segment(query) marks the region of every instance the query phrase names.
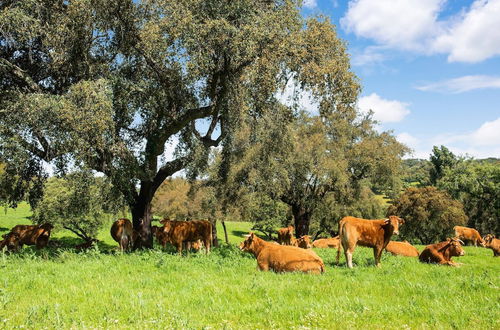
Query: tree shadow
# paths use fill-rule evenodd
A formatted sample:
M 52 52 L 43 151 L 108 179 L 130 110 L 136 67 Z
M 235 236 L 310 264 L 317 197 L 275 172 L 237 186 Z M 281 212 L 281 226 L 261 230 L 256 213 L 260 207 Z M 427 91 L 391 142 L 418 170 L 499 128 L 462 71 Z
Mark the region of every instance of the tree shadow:
M 239 237 L 244 238 L 245 235 L 248 235 L 249 232 L 247 231 L 236 230 L 232 230 L 231 233 L 233 235 Z

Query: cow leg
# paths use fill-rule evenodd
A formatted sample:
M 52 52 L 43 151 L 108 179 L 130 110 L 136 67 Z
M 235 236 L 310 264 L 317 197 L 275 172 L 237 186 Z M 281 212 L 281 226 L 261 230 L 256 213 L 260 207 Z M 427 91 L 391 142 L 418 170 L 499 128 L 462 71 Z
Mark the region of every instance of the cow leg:
M 205 246 L 205 252 L 207 256 L 210 251 L 211 244 L 210 239 L 206 240 L 203 241 Z
M 383 249 L 373 248 L 375 262 L 375 266 L 378 267 L 380 267 L 380 262 L 381 256 Z

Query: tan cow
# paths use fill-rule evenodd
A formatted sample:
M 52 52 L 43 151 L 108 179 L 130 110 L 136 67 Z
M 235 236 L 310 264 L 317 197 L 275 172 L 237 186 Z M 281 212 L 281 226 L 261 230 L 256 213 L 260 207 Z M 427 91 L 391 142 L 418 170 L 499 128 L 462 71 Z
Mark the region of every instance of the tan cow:
M 442 265 L 456 266 L 460 265 L 450 260 L 454 256 L 462 256 L 466 254 L 462 247 L 460 243 L 464 243 L 460 239 L 456 238 L 448 238 L 446 241 L 435 244 L 428 245 L 420 254 L 419 259 L 421 262 L 428 263 L 434 263 Z
M 493 252 L 495 257 L 500 256 L 500 239 L 496 239 L 494 235 L 490 234 L 487 234 L 483 239 L 485 243 L 485 247 L 491 249 Z
M 2 236 L 4 239 L 0 241 L 0 251 L 1 251 L 5 248 L 9 251 L 13 252 L 18 250 L 19 246 L 20 236 L 16 233 L 10 232 Z
M 419 255 L 419 251 L 412 245 L 409 242 L 405 241 L 401 242 L 395 241 L 390 241 L 385 248 L 387 252 L 391 253 L 393 255 L 397 255 L 411 257 L 418 257 Z
M 392 234 L 399 235 L 399 225 L 404 223 L 403 219 L 396 216 L 391 216 L 387 219 L 375 220 L 367 220 L 348 216 L 343 218 L 339 223 L 339 234 L 341 245 L 344 250 L 348 268 L 353 268 L 352 255 L 357 245 L 373 248 L 375 264 L 378 268 L 380 265 L 380 260 L 382 252 L 389 242 Z M 340 261 L 340 247 L 337 252 L 337 265 Z
M 130 220 L 122 218 L 115 221 L 112 225 L 110 232 L 111 235 L 114 240 L 119 243 L 120 251 L 128 251 L 134 249 L 135 243 L 139 236 L 138 232 L 134 229 L 132 224 Z
M 293 246 L 295 246 L 304 249 L 308 249 L 312 248 L 311 239 L 312 238 L 308 235 L 304 235 L 299 238 L 293 241 Z
M 289 227 L 279 229 L 278 232 L 278 238 L 277 242 L 280 244 L 285 245 L 293 245 L 294 243 L 294 225 L 287 226 Z
M 239 245 L 240 250 L 250 252 L 256 257 L 258 268 L 263 271 L 272 270 L 276 272 L 293 272 L 295 271 L 309 273 L 322 273 L 326 270 L 322 260 L 313 250 L 306 250 L 292 246 L 279 245 L 264 241 L 251 232 L 248 236 L 246 240 Z
M 35 245 L 39 249 L 46 247 L 50 238 L 51 230 L 54 228 L 52 224 L 48 223 L 38 225 L 17 225 L 11 229 L 11 233 L 16 233 L 19 237 L 19 246 L 21 249 L 23 245 Z
M 477 247 L 478 242 L 484 248 L 485 244 L 479 233 L 476 229 L 460 226 L 456 226 L 453 228 L 455 232 L 455 236 L 466 243 L 471 242 Z
M 210 251 L 212 240 L 212 225 L 209 221 L 203 220 L 181 221 L 173 221 L 165 219 L 160 221 L 164 226 L 163 228 L 164 240 L 169 242 L 176 247 L 179 254 L 182 254 L 183 246 L 189 248 L 191 243 L 201 240 L 204 244 L 207 255 Z
M 332 248 L 339 249 L 340 243 L 339 235 L 335 237 L 331 238 L 316 239 L 312 244 L 312 247 L 317 248 Z

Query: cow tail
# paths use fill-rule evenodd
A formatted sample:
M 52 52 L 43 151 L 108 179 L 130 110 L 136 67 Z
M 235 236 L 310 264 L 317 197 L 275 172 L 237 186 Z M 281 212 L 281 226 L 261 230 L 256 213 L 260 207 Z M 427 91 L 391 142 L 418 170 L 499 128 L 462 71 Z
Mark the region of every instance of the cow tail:
M 337 251 L 336 264 L 339 265 L 340 261 L 340 256 L 343 246 L 344 232 L 344 228 L 342 220 L 339 223 L 338 233 L 339 235 L 339 245 Z
M 125 230 L 122 230 L 120 241 L 120 244 L 122 248 L 122 250 L 128 250 L 129 248 L 129 242 L 128 235 L 125 234 Z

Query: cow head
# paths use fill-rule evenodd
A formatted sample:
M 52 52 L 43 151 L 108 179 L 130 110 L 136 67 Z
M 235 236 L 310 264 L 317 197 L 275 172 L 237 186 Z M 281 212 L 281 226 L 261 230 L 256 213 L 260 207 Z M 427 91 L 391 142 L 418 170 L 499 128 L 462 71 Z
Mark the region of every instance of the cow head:
M 461 244 L 464 244 L 460 239 L 456 238 L 448 238 L 447 241 L 448 241 L 448 245 L 447 246 L 449 250 L 450 257 L 453 256 L 463 256 L 465 255 L 465 251 L 463 249 Z
M 384 220 L 385 225 L 388 226 L 392 226 L 393 228 L 393 234 L 398 235 L 399 235 L 399 225 L 403 224 L 404 223 L 404 219 L 401 218 L 396 216 L 389 216 L 389 218 Z
M 301 248 L 308 249 L 312 247 L 311 241 L 311 237 L 308 235 L 304 235 L 297 239 L 296 241 L 296 245 Z
M 490 244 L 495 238 L 495 236 L 491 234 L 488 234 L 483 237 L 483 242 L 484 240 L 485 245 L 488 244 Z
M 51 231 L 54 227 L 51 223 L 45 223 L 40 225 L 39 224 L 39 228 L 44 230 L 46 232 L 50 233 Z
M 239 249 L 243 251 L 253 252 L 254 248 L 255 234 L 252 232 L 250 232 L 249 235 L 246 235 L 247 238 L 239 245 Z
M 19 248 L 19 244 L 20 236 L 16 233 L 11 232 L 3 236 L 5 240 L 1 241 L 0 242 L 0 250 L 4 247 L 6 247 L 8 251 L 15 251 Z

